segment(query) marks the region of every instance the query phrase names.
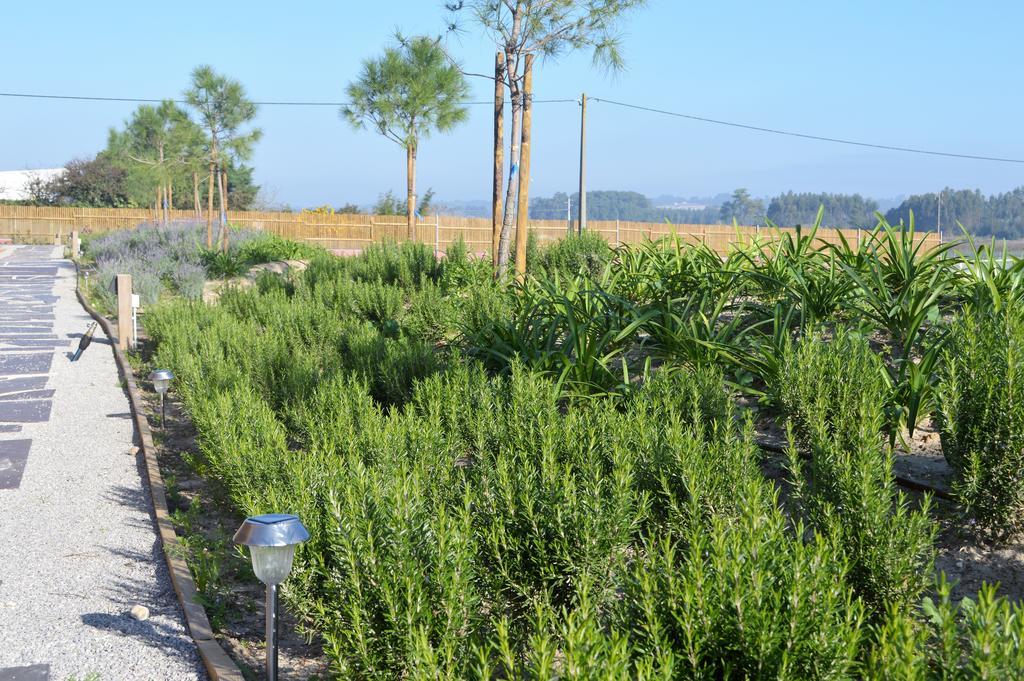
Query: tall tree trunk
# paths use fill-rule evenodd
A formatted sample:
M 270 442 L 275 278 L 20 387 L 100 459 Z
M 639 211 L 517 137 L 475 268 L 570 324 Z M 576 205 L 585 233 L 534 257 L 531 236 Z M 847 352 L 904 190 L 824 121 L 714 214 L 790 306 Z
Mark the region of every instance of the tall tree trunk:
M 495 72 L 494 129 L 494 152 L 492 204 L 492 247 L 491 256 L 493 270 L 497 273 L 499 243 L 501 234 L 502 216 L 502 189 L 504 170 L 504 76 L 505 54 L 500 51 L 496 53 Z
M 524 7 L 522 1 L 517 1 L 512 12 L 512 29 L 505 41 L 505 74 L 510 93 L 512 109 L 511 133 L 509 160 L 510 167 L 505 200 L 504 213 L 499 242 L 496 277 L 503 278 L 507 269 L 509 258 L 509 242 L 513 219 L 514 207 L 513 201 L 520 157 L 518 144 L 520 137 L 522 110 L 522 100 L 518 77 L 519 63 L 518 56 L 522 47 L 521 36 Z
M 417 241 L 416 212 L 416 200 L 417 200 L 415 188 L 416 184 L 416 148 L 415 144 L 408 144 L 407 149 L 407 234 L 409 241 Z
M 168 212 L 173 211 L 174 207 L 173 200 L 173 182 L 169 181 L 167 184 L 167 196 Z
M 158 185 L 155 190 L 155 202 L 154 204 L 156 219 L 161 225 L 165 224 L 161 211 L 162 200 L 162 185 Z
M 219 195 L 220 217 L 221 229 L 222 249 L 224 253 L 228 253 L 229 241 L 228 230 L 226 216 L 227 205 L 226 202 L 227 193 L 226 186 L 226 171 L 222 166 L 219 170 L 218 191 Z
M 202 218 L 202 212 L 200 199 L 199 180 L 198 171 L 194 170 L 192 171 L 194 208 L 196 218 Z
M 531 149 L 532 111 L 532 70 L 534 55 L 531 53 L 526 55 L 524 70 L 524 108 L 521 129 L 520 171 L 517 216 L 515 267 L 517 276 L 521 278 L 525 276 L 526 270 L 526 250 L 529 230 L 528 213 Z
M 505 275 L 510 257 L 510 240 L 515 214 L 520 156 L 519 140 L 520 140 L 522 116 L 522 95 L 518 84 L 515 79 L 514 72 L 510 71 L 512 112 L 511 123 L 511 141 L 509 159 L 510 166 L 506 190 L 504 213 L 499 242 L 497 271 L 499 279 Z
M 207 200 L 207 249 L 213 250 L 213 237 L 212 224 L 213 212 L 214 190 L 214 172 L 215 166 L 212 160 L 209 167 L 208 193 Z

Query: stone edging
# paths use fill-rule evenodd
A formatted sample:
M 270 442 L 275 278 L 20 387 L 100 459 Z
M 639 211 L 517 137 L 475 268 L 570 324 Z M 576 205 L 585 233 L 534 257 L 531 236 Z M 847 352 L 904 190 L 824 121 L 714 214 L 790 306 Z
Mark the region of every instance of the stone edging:
M 117 337 L 109 321 L 90 306 L 76 286 L 76 294 L 81 305 L 103 329 L 110 341 L 117 366 L 124 381 L 146 468 L 155 519 L 171 581 L 183 611 L 188 629 L 212 681 L 244 681 L 244 677 L 238 666 L 227 654 L 215 638 L 204 608 L 196 599 L 198 593 L 188 565 L 181 556 L 180 543 L 169 514 L 166 499 L 166 490 L 159 467 L 148 422 L 145 416 L 134 372 L 117 342 Z

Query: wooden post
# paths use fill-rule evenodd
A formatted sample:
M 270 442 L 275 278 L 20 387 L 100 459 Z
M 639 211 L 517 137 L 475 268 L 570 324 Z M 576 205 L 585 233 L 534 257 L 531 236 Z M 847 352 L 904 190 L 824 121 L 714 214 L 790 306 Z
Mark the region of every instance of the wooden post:
M 71 234 L 71 252 L 72 258 L 77 259 L 79 256 L 79 233 L 77 229 L 73 228 Z
M 492 206 L 492 265 L 497 272 L 499 242 L 503 219 L 503 200 L 502 196 L 504 163 L 503 153 L 504 113 L 504 85 L 505 57 L 504 52 L 496 52 L 495 71 L 494 108 L 494 118 L 493 181 Z
M 581 234 L 586 230 L 587 218 L 586 183 L 586 117 L 587 97 L 585 93 L 581 93 L 581 100 L 580 150 L 579 173 L 579 193 L 578 208 L 579 212 L 578 227 L 578 233 Z
M 532 115 L 532 68 L 534 57 L 533 53 L 527 53 L 525 62 L 523 94 L 524 98 L 521 140 L 517 218 L 516 245 L 515 265 L 517 276 L 524 277 L 526 272 L 526 253 L 529 225 L 528 216 Z
M 620 231 L 620 223 L 619 218 L 616 218 L 615 235 L 616 247 L 621 246 Z
M 132 290 L 132 277 L 128 274 L 118 274 L 116 278 L 118 316 L 117 314 L 118 345 L 124 352 L 135 340 L 131 338 L 132 330 L 132 308 L 131 304 Z
M 435 212 L 435 257 L 440 251 L 440 246 L 439 223 L 439 214 Z

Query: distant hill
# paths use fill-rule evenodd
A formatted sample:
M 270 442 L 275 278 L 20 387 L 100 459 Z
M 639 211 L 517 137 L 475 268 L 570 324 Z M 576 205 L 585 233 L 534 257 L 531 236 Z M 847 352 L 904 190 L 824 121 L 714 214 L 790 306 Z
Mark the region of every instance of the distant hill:
M 651 199 L 638 192 L 628 191 L 587 191 L 587 212 L 589 220 L 620 220 L 644 222 L 660 222 L 667 221 L 679 224 L 713 224 L 719 220 L 719 210 L 718 206 L 692 209 L 659 206 Z M 565 219 L 568 200 L 576 211 L 579 204 L 579 192 L 570 195 L 560 192 L 548 198 L 539 197 L 530 201 L 530 216 L 536 219 Z M 678 197 L 659 197 L 659 199 L 669 198 L 678 200 Z

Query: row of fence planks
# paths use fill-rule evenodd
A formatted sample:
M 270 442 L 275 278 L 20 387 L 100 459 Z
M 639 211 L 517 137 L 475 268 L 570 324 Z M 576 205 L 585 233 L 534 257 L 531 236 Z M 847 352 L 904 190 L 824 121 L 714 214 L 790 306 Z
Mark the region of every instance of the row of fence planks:
M 332 250 L 357 251 L 373 243 L 385 240 L 405 241 L 408 227 L 403 217 L 370 215 L 242 211 L 228 211 L 227 218 L 231 225 L 267 231 L 292 240 L 314 243 Z M 44 207 L 0 205 L 0 239 L 7 238 L 17 243 L 64 243 L 74 228 L 83 234 L 134 228 L 143 223 L 153 223 L 159 218 L 152 209 Z M 675 235 L 691 243 L 704 243 L 724 256 L 734 244 L 748 243 L 756 237 L 771 238 L 792 230 L 750 226 L 704 225 L 588 220 L 587 230 L 601 235 L 614 246 Z M 461 237 L 472 252 L 483 254 L 491 251 L 491 219 L 439 215 L 420 220 L 417 225 L 417 240 L 433 245 L 440 253 Z M 562 239 L 574 226 L 563 220 L 529 220 L 529 227 L 541 243 Z M 842 237 L 855 248 L 864 234 L 858 229 L 822 229 L 816 234 L 821 242 L 839 244 Z M 191 210 L 172 210 L 169 215 L 171 221 L 202 221 Z M 926 244 L 940 244 L 940 235 L 929 232 L 920 234 Z

